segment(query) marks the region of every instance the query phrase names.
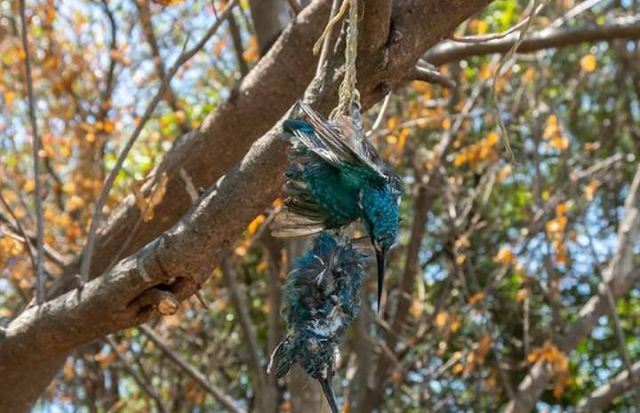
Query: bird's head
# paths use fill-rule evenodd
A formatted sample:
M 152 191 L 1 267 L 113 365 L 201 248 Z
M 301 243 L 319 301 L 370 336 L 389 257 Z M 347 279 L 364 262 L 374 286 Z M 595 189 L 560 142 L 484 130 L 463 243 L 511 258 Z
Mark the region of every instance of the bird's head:
M 376 253 L 378 276 L 378 310 L 380 307 L 380 301 L 383 289 L 386 267 L 386 259 L 388 252 L 397 241 L 399 222 L 399 210 L 400 192 L 395 190 L 390 184 L 383 187 L 375 187 L 367 189 L 363 191 L 361 203 L 363 212 L 363 221 L 371 240 Z

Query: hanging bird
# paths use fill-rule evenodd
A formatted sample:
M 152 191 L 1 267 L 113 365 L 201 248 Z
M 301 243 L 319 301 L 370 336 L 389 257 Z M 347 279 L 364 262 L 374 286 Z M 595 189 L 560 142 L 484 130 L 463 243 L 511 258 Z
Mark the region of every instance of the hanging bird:
M 309 250 L 297 260 L 284 285 L 284 294 L 285 306 L 283 312 L 287 320 L 289 332 L 285 339 L 278 345 L 272 354 L 268 369 L 269 374 L 273 373 L 279 378 L 285 375 L 294 363 L 299 363 L 310 376 L 319 381 L 333 413 L 339 413 L 338 405 L 331 385 L 334 370 L 335 354 L 340 341 L 346 329 L 357 315 L 360 308 L 360 290 L 364 274 L 366 255 L 354 246 L 349 239 L 335 236 L 325 231 L 318 236 Z
M 287 179 L 283 189 L 286 209 L 276 217 L 274 235 L 278 237 L 290 237 L 311 235 L 325 229 L 337 229 L 361 218 L 376 251 L 378 273 L 378 309 L 380 304 L 386 268 L 385 263 L 387 252 L 396 242 L 398 231 L 400 198 L 402 193 L 401 180 L 379 156 L 365 135 L 358 104 L 354 105 L 352 117 L 342 116 L 335 121 L 328 122 L 302 101 L 297 103 L 305 119 L 287 119 L 283 124 L 285 135 L 292 143 L 288 153 L 290 165 L 285 175 Z

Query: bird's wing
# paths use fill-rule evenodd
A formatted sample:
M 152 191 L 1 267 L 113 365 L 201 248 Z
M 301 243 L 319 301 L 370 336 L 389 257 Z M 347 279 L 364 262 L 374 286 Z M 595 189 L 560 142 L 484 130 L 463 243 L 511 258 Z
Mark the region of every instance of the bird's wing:
M 386 179 L 384 172 L 377 161 L 379 159 L 375 150 L 365 138 L 358 138 L 360 134 L 349 119 L 341 118 L 337 123 L 333 125 L 323 120 L 320 115 L 309 106 L 302 102 L 297 102 L 316 134 L 311 135 L 298 130 L 296 135 L 304 145 L 326 161 L 341 169 L 345 166 L 358 167 L 369 172 L 372 179 Z
M 317 220 L 297 213 L 288 208 L 282 210 L 274 217 L 274 221 L 271 227 L 273 236 L 277 238 L 293 238 L 309 236 L 321 232 L 324 228 L 324 220 Z

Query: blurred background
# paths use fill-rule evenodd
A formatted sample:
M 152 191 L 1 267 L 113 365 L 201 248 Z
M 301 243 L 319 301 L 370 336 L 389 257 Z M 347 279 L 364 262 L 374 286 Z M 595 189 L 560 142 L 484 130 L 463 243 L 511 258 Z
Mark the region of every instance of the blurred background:
M 639 268 L 638 216 L 630 236 L 618 241 L 627 197 L 631 206 L 640 199 L 631 185 L 640 157 L 640 6 L 639 0 L 535 1 L 498 0 L 459 27 L 454 36 L 424 55 L 441 72 L 439 82 L 408 81 L 367 113 L 365 124 L 371 130 L 370 140 L 401 175 L 405 185 L 400 239 L 390 258 L 382 312 L 376 316 L 373 267 L 366 281 L 363 310 L 342 345 L 334 385 L 345 412 L 481 412 L 497 410 L 515 396 L 530 373 L 543 362 L 548 376 L 536 405 L 538 411 L 640 411 L 640 293 L 637 280 L 609 290 L 600 282 L 622 274 L 615 257 L 626 256 Z M 275 199 L 271 208 L 256 216 L 225 260 L 201 289 L 202 300 L 184 301 L 175 314 L 86 345 L 73 353 L 39 402 L 36 412 L 315 412 L 324 409 L 320 388 L 298 368 L 280 382 L 264 373 L 271 351 L 287 332 L 281 313 L 281 287 L 293 260 L 305 248 L 305 242 L 272 239 L 268 227 L 283 200 Z M 34 88 L 42 147 L 46 269 L 53 281 L 84 245 L 93 207 L 118 153 L 187 40 L 200 38 L 226 3 L 219 0 L 29 0 L 27 6 Z M 303 3 L 280 0 L 242 0 L 209 43 L 178 72 L 119 173 L 106 205 L 107 214 L 127 195 L 139 189 L 143 179 L 182 135 L 200 126 L 206 115 L 221 105 L 264 54 Z M 17 1 L 0 0 L 0 192 L 5 203 L 0 208 L 0 325 L 7 325 L 32 298 L 35 280 L 18 221 L 27 232 L 35 230 L 29 117 Z M 523 44 L 536 36 L 564 35 L 511 57 L 508 52 L 523 30 Z M 162 183 L 151 196 L 138 199 L 151 214 L 155 197 L 162 199 Z M 608 303 L 589 314 L 587 303 L 599 293 Z M 623 25 L 629 28 L 626 36 L 606 37 L 605 30 Z M 585 316 L 594 316 L 594 329 L 575 330 Z M 484 46 L 494 38 L 508 45 L 495 50 Z M 506 125 L 496 123 L 496 113 L 502 113 Z M 585 31 L 596 35 L 577 42 Z

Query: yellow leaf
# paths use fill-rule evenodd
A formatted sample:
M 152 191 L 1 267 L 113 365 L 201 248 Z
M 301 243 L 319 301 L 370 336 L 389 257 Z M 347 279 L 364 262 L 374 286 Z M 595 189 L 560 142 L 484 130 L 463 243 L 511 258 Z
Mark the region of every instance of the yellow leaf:
M 582 70 L 586 73 L 590 73 L 594 71 L 596 69 L 597 65 L 597 60 L 595 55 L 593 54 L 589 54 L 584 56 L 580 59 L 580 66 Z
M 73 363 L 70 359 L 65 362 L 63 369 L 63 375 L 65 379 L 65 380 L 69 381 L 73 379 L 75 375 L 75 371 Z
M 485 294 L 484 292 L 479 292 L 469 297 L 468 302 L 470 305 L 474 305 L 484 300 L 486 295 Z
M 568 204 L 565 202 L 560 202 L 556 207 L 556 214 L 557 216 L 561 216 L 565 215 L 568 209 Z
M 265 271 L 268 267 L 268 263 L 267 261 L 263 259 L 258 265 L 256 268 L 256 271 L 260 272 Z
M 4 93 L 4 98 L 6 106 L 10 108 L 12 105 L 15 99 L 15 93 L 11 91 L 8 91 Z
M 478 361 L 483 361 L 486 356 L 491 348 L 492 343 L 492 339 L 489 334 L 485 333 L 479 338 L 478 343 L 478 347 L 476 351 L 478 359 Z
M 430 93 L 431 87 L 428 83 L 420 81 L 413 81 L 411 84 L 412 88 L 416 91 L 422 94 L 429 93 Z
M 106 121 L 103 126 L 103 130 L 107 133 L 111 133 L 112 132 L 114 128 L 114 124 L 110 121 Z
M 528 294 L 528 290 L 524 288 L 523 289 L 519 289 L 516 294 L 516 300 L 517 302 L 521 302 L 525 300 L 527 298 Z
M 493 146 L 498 142 L 500 138 L 498 134 L 495 132 L 491 132 L 487 135 L 486 139 L 487 145 L 492 146 Z
M 566 137 L 562 136 L 556 136 L 550 140 L 550 145 L 554 148 L 560 150 L 564 150 L 568 148 L 569 146 L 569 141 Z
M 441 125 L 444 130 L 449 130 L 451 127 L 451 120 L 447 117 L 445 118 L 444 118 Z
M 535 70 L 533 67 L 529 67 L 525 72 L 522 77 L 525 82 L 532 82 L 535 76 Z
M 494 262 L 507 265 L 513 264 L 515 261 L 515 257 L 510 246 L 503 246 L 499 251 L 493 258 Z
M 424 308 L 422 301 L 418 299 L 414 299 L 410 308 L 410 312 L 411 314 L 414 318 L 418 318 L 421 314 Z
M 248 225 L 247 229 L 247 233 L 250 235 L 254 235 L 260 227 L 265 220 L 267 218 L 263 215 L 265 214 L 260 214 Z
M 398 118 L 396 117 L 392 117 L 387 120 L 387 128 L 391 130 L 395 129 L 398 125 Z
M 585 197 L 588 201 L 592 201 L 594 198 L 595 193 L 601 184 L 601 183 L 598 179 L 594 179 L 590 181 L 588 185 L 584 187 L 583 192 Z
M 492 71 L 489 66 L 488 63 L 481 68 L 479 75 L 480 80 L 486 80 L 490 79 L 493 75 Z
M 551 220 L 546 223 L 546 230 L 550 237 L 551 236 L 558 235 L 563 233 L 567 223 L 567 218 L 564 216 L 560 216 Z
M 600 148 L 601 144 L 599 141 L 595 141 L 597 142 L 588 142 L 584 144 L 584 149 L 588 152 L 594 152 Z
M 243 58 L 248 62 L 254 62 L 258 60 L 259 54 L 258 44 L 255 36 L 252 36 L 249 42 L 249 44 L 247 48 L 243 53 Z
M 459 374 L 463 372 L 464 371 L 464 367 L 461 363 L 457 363 L 453 366 L 452 371 L 455 374 Z
M 468 236 L 466 235 L 462 235 L 455 241 L 454 246 L 457 248 L 466 248 L 470 246 L 470 242 Z
M 448 320 L 448 313 L 445 311 L 439 311 L 436 315 L 434 322 L 437 328 L 443 328 L 446 324 Z
M 502 168 L 499 172 L 497 178 L 499 183 L 500 182 L 501 182 L 511 175 L 512 171 L 512 165 L 508 164 Z
M 477 25 L 477 34 L 481 35 L 487 33 L 487 32 L 489 28 L 489 24 L 484 20 L 478 20 Z
M 400 133 L 397 145 L 399 153 L 403 150 L 410 135 L 409 129 L 405 128 L 403 128 Z
M 23 190 L 26 192 L 30 192 L 34 191 L 35 187 L 35 181 L 33 180 L 27 180 L 23 186 Z

